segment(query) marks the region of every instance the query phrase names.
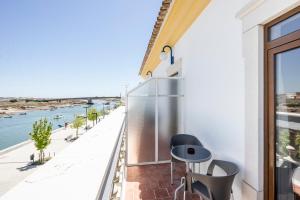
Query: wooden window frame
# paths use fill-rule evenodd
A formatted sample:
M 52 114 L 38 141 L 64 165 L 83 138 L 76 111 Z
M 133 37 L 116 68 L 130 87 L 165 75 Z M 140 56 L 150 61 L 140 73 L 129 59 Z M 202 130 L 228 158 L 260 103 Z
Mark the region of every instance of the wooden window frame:
M 291 33 L 271 41 L 269 41 L 269 29 L 273 26 L 280 22 L 285 20 L 290 17 L 300 12 L 300 5 L 294 9 L 281 16 L 270 22 L 264 26 L 264 92 L 264 200 L 275 200 L 276 195 L 275 170 L 275 139 L 275 88 L 275 84 L 274 56 L 275 54 L 296 48 L 300 46 L 300 30 Z

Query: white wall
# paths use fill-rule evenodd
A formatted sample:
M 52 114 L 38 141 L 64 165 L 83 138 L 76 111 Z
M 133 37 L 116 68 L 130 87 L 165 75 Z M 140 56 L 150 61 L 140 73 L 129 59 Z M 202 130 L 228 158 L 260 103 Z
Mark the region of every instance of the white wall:
M 263 25 L 294 8 L 295 7 L 300 4 L 300 0 L 287 0 L 283 1 L 269 0 L 254 0 L 237 14 L 239 18 L 241 18 L 243 25 L 243 53 L 245 60 L 245 112 L 245 161 L 246 169 L 244 175 L 244 179 L 245 185 L 250 185 L 250 187 L 244 187 L 244 194 L 249 200 L 256 199 L 263 199 L 263 191 L 264 187 L 263 183 L 264 171 L 263 173 L 264 157 L 263 151 L 264 145 L 263 137 L 264 133 L 264 109 L 263 105 L 264 99 L 264 76 L 263 72 L 264 66 L 264 48 Z M 256 192 L 250 190 L 255 187 Z
M 242 54 L 242 22 L 234 16 L 249 0 L 232 0 L 224 2 L 223 0 L 213 0 L 191 27 L 177 43 L 174 49 L 175 60 L 182 58 L 182 75 L 185 80 L 185 132 L 196 135 L 204 144 L 205 146 L 213 152 L 215 158 L 229 160 L 233 161 L 239 165 L 242 171 L 236 180 L 235 199 L 241 199 L 241 186 L 242 176 L 244 169 L 244 111 L 244 87 L 245 83 L 244 76 L 245 69 Z M 166 76 L 169 60 L 161 63 L 159 67 L 154 71 L 154 76 Z
M 214 154 L 214 158 L 230 160 L 235 162 L 241 167 L 241 172 L 235 182 L 235 199 L 251 200 L 258 199 L 263 199 L 263 108 L 263 25 L 300 4 L 300 0 L 287 0 L 283 1 L 271 0 L 221 0 L 213 0 L 174 47 L 175 60 L 181 59 L 182 66 L 182 75 L 185 79 L 185 131 L 198 137 Z M 166 70 L 170 67 L 168 60 L 161 63 L 155 71 L 153 76 L 166 76 Z

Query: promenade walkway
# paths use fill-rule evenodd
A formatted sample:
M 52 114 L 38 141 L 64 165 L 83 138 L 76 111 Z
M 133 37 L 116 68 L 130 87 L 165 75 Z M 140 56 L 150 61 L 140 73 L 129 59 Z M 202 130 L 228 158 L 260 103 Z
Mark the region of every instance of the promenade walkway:
M 7 150 L 0 151 L 0 196 L 1 196 L 10 189 L 21 181 L 26 177 L 42 166 L 30 165 L 30 154 L 35 154 L 35 159 L 38 159 L 38 153 L 32 141 L 26 141 L 21 144 L 13 146 Z M 52 140 L 51 143 L 45 151 L 45 156 L 48 157 L 49 153 L 52 158 L 69 145 L 73 143 L 67 142 L 63 139 L 70 135 L 76 136 L 76 130 L 69 127 L 67 129 L 63 128 L 54 130 L 51 136 Z M 79 131 L 80 136 L 86 132 L 82 127 Z M 92 126 L 92 121 L 88 123 Z
M 88 199 L 94 200 L 98 193 L 115 145 L 118 140 L 120 131 L 122 126 L 125 115 L 125 110 L 123 106 L 113 111 L 94 127 L 84 134 L 77 140 L 72 143 L 66 148 L 45 164 L 41 166 L 33 173 L 29 175 L 23 180 L 19 179 L 20 183 L 18 184 L 2 196 L 0 198 L 2 200 L 14 200 L 18 199 L 45 200 L 62 199 L 83 200 L 81 199 L 90 200 Z M 7 172 L 4 170 L 0 169 L 0 177 Z M 27 163 L 23 163 L 22 167 Z M 26 150 L 30 152 L 30 149 Z M 24 172 L 27 173 L 26 169 Z

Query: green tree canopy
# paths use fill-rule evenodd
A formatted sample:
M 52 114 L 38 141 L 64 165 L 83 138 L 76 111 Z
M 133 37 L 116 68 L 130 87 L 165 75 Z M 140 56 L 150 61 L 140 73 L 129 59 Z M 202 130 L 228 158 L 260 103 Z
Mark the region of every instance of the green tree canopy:
M 83 117 L 79 116 L 75 116 L 74 121 L 73 119 L 72 126 L 71 127 L 75 129 L 76 129 L 76 136 L 78 139 L 78 129 L 84 124 L 84 120 Z
M 288 151 L 286 147 L 290 144 L 290 134 L 288 129 L 280 129 L 279 131 L 278 138 L 278 142 L 279 148 L 278 148 L 280 153 L 285 156 L 288 155 Z
M 115 105 L 116 108 L 122 106 L 122 104 L 123 106 L 122 101 L 117 101 Z
M 33 124 L 33 128 L 31 133 L 30 134 L 31 139 L 34 141 L 35 146 L 40 153 L 39 154 L 39 160 L 42 164 L 44 161 L 44 150 L 51 142 L 51 136 L 52 128 L 52 124 L 48 122 L 46 118 L 42 119 L 41 119 Z
M 91 108 L 89 109 L 88 110 L 88 114 L 87 112 L 88 116 L 87 114 L 88 120 L 94 121 L 93 122 L 94 125 L 94 122 L 97 118 L 98 116 L 98 118 L 103 115 L 102 111 L 99 111 L 95 108 Z

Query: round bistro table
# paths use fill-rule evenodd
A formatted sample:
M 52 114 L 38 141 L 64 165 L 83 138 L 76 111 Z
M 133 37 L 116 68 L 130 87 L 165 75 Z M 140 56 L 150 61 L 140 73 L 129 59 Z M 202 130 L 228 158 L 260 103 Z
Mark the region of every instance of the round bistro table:
M 190 171 L 189 170 L 189 164 L 192 163 L 199 163 L 207 161 L 211 159 L 211 152 L 205 148 L 201 146 L 195 145 L 180 145 L 173 147 L 171 150 L 171 155 L 176 159 L 182 161 L 186 163 L 186 172 Z M 175 191 L 174 199 L 176 199 L 178 190 L 182 188 L 185 185 L 183 180 L 180 185 Z M 185 198 L 185 193 L 184 195 L 184 200 Z

